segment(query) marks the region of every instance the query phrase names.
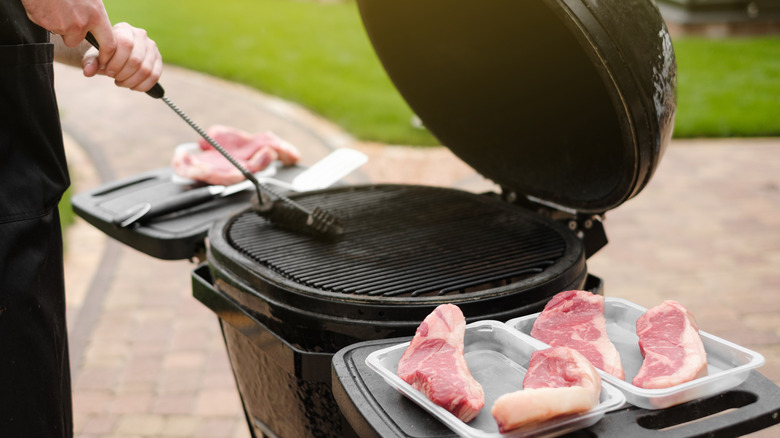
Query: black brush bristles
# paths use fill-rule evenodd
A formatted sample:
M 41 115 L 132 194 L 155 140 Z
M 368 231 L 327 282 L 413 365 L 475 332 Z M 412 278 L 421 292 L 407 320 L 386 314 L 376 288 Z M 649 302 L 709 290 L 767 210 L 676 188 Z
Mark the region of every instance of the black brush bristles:
M 258 203 L 258 196 L 253 196 L 252 201 L 253 211 L 278 227 L 295 232 L 299 232 L 307 235 L 325 240 L 334 240 L 344 233 L 343 227 L 337 217 L 317 206 L 311 211 L 295 203 L 293 204 L 278 199 L 270 202 Z
M 307 225 L 317 229 L 319 233 L 333 237 L 343 234 L 343 227 L 337 217 L 336 217 L 329 212 L 319 207 L 315 207 L 312 211 L 307 219 Z

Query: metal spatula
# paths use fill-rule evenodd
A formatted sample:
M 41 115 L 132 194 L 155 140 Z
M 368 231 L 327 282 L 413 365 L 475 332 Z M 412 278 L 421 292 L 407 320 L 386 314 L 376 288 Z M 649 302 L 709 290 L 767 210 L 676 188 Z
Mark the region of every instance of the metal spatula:
M 256 190 L 258 202 L 253 204 L 256 212 L 275 224 L 281 227 L 319 237 L 332 238 L 342 234 L 343 230 L 339 220 L 330 213 L 318 207 L 310 210 L 258 181 L 253 174 L 243 167 L 237 160 L 212 138 L 165 95 L 165 91 L 158 82 L 145 93 L 154 98 L 158 98 L 162 100 L 203 138 L 219 152 L 253 184 Z M 86 40 L 99 51 L 99 44 L 91 33 L 87 33 Z

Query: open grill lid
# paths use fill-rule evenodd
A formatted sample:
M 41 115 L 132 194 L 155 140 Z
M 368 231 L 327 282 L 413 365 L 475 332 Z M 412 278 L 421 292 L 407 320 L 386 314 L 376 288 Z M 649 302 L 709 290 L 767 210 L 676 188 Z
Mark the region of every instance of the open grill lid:
M 653 1 L 645 0 L 493 0 L 484 3 L 465 0 L 358 0 L 361 14 L 371 41 L 392 81 L 429 130 L 446 146 L 481 173 L 506 189 L 535 201 L 545 202 L 587 213 L 604 213 L 636 195 L 648 182 L 671 136 L 676 105 L 676 64 L 669 34 Z

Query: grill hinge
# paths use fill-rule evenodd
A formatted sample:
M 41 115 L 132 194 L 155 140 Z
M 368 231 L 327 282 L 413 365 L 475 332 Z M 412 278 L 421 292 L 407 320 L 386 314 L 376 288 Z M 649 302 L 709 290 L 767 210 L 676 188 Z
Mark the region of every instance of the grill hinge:
M 574 227 L 578 235 L 582 239 L 586 257 L 589 258 L 608 243 L 608 239 L 603 224 L 603 216 L 594 215 L 588 218 L 577 220 L 573 220 L 569 222 L 569 228 Z
M 505 201 L 515 204 L 564 224 L 582 240 L 587 259 L 606 245 L 608 241 L 603 224 L 604 214 L 584 214 L 572 209 L 529 196 L 519 196 L 514 192 L 503 188 L 501 196 Z

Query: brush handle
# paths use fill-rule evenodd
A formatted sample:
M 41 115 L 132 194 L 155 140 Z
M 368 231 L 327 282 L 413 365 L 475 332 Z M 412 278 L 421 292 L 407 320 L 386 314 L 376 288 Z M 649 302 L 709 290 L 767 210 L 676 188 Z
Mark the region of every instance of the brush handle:
M 146 94 L 152 97 L 157 99 L 162 98 L 165 94 L 163 87 L 157 82 L 150 90 L 146 91 Z M 99 45 L 97 41 L 93 35 L 89 31 L 85 38 L 92 46 L 99 50 Z
M 163 88 L 158 83 L 146 93 L 152 97 L 161 99 L 202 137 L 244 175 L 246 179 L 252 182 L 256 190 L 258 200 L 258 204 L 262 204 L 264 199 L 263 194 L 269 194 L 282 204 L 276 202 L 272 204 L 270 216 L 272 222 L 287 223 L 293 230 L 300 231 L 322 236 L 329 235 L 337 236 L 344 232 L 337 218 L 324 210 L 316 207 L 313 211 L 306 208 L 289 198 L 261 183 L 229 153 L 211 137 L 164 94 Z M 122 215 L 114 221 L 119 227 L 125 227 L 148 215 L 153 206 L 148 203 L 142 203 Z M 85 39 L 99 50 L 99 44 L 92 34 L 88 32 Z

